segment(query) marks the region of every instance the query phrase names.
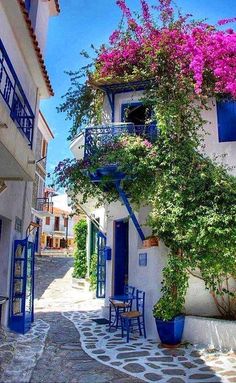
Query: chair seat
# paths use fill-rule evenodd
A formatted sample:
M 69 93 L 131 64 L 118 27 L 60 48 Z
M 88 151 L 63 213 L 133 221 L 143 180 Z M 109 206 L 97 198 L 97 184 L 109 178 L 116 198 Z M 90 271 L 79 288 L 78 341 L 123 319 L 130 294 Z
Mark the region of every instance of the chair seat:
M 137 318 L 141 316 L 142 314 L 138 311 L 131 311 L 123 313 L 120 314 L 122 318 Z
M 130 303 L 119 302 L 115 301 L 110 301 L 110 302 L 114 307 L 119 308 L 125 308 L 130 307 Z

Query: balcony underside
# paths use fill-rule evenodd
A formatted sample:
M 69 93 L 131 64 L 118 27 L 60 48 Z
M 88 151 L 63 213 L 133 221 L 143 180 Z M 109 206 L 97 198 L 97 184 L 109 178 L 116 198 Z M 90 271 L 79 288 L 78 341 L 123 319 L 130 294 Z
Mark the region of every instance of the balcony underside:
M 33 181 L 35 174 L 35 161 L 33 153 L 24 137 L 17 128 L 15 124 L 12 120 L 6 107 L 0 99 L 0 179 L 7 180 L 16 180 Z

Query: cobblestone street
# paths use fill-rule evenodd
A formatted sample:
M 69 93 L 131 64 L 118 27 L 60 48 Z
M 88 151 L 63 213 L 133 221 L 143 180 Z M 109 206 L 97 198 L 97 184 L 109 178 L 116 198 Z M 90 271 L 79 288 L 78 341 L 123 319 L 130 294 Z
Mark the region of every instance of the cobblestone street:
M 0 376 L 1 383 L 47 383 L 105 383 L 113 382 L 122 383 L 148 381 L 157 381 L 162 383 L 209 382 L 236 382 L 236 353 L 226 351 L 222 353 L 212 350 L 205 350 L 188 345 L 176 350 L 163 349 L 153 340 L 144 340 L 140 338 L 132 339 L 128 346 L 120 337 L 120 332 L 108 333 L 105 325 L 98 325 L 91 319 L 101 316 L 99 312 L 102 301 L 93 299 L 91 293 L 80 289 L 73 288 L 71 279 L 73 259 L 54 257 L 37 258 L 36 267 L 36 278 L 35 323 L 31 331 L 24 336 L 1 331 L 0 360 L 1 365 Z
M 90 357 L 82 350 L 80 342 L 80 337 L 73 323 L 60 314 L 63 312 L 72 311 L 77 311 L 83 302 L 87 302 L 92 299 L 91 293 L 85 292 L 71 287 L 71 277 L 73 260 L 70 258 L 45 258 L 38 259 L 36 273 L 36 319 L 40 318 L 47 322 L 50 326 L 44 352 L 34 369 L 31 380 L 32 383 L 46 382 L 49 383 L 81 383 L 124 382 L 137 382 L 137 380 L 104 365 L 96 361 Z

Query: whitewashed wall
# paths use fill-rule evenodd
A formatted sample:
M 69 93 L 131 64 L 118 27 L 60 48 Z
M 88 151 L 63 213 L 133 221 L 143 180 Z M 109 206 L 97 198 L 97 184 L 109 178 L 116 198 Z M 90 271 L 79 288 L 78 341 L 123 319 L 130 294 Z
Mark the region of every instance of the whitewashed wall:
M 39 0 L 37 3 L 38 8 L 37 9 L 36 22 L 35 26 L 35 30 L 41 51 L 44 52 L 45 48 L 47 35 L 48 27 L 50 12 L 49 5 L 49 1 L 45 1 Z
M 209 103 L 210 110 L 202 112 L 203 119 L 209 122 L 205 126 L 205 130 L 207 134 L 205 137 L 205 147 L 204 151 L 213 159 L 215 155 L 219 156 L 217 160 L 218 162 L 226 165 L 232 167 L 231 171 L 230 169 L 231 174 L 236 175 L 236 142 L 219 142 L 218 135 L 217 111 L 216 108 L 216 102 L 213 98 Z

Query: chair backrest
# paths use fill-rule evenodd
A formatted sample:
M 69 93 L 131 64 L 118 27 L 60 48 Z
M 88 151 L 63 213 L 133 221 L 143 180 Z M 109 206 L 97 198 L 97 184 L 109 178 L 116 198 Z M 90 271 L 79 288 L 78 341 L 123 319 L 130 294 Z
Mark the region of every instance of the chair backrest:
M 125 285 L 124 288 L 124 294 L 127 295 L 134 295 L 135 289 L 135 287 L 129 285 Z
M 138 290 L 137 288 L 136 293 L 136 307 L 137 311 L 139 311 L 144 317 L 145 303 L 145 292 L 141 290 Z

